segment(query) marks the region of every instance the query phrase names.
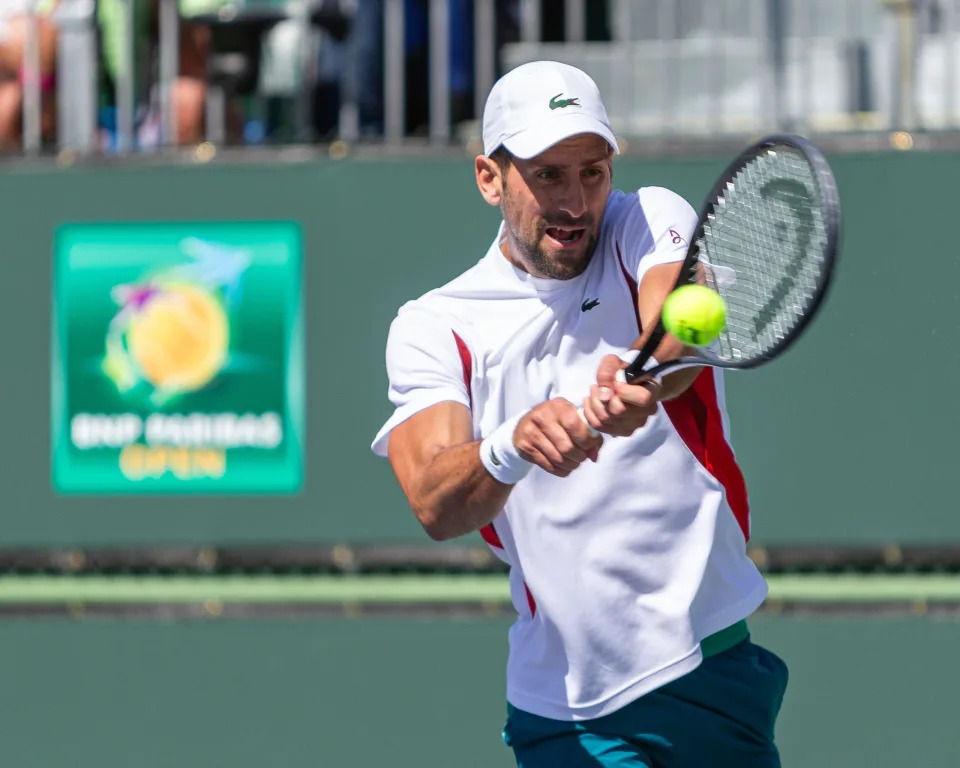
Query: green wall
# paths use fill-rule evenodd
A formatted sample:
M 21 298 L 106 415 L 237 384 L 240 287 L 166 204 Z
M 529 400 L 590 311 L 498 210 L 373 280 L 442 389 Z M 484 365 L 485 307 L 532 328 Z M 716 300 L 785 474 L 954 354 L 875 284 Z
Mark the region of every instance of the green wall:
M 4 497 L 0 517 L 4 545 L 425 539 L 406 508 L 387 463 L 371 455 L 368 444 L 389 411 L 382 355 L 387 328 L 399 304 L 452 277 L 479 259 L 496 228 L 496 212 L 480 202 L 467 157 L 460 160 L 350 160 L 273 165 L 139 166 L 30 170 L 9 166 L 0 173 L 0 327 L 4 328 L 5 374 L 0 413 Z M 214 498 L 58 498 L 50 489 L 49 369 L 51 251 L 55 228 L 63 222 L 294 219 L 303 225 L 306 285 L 307 402 L 306 486 L 300 497 Z M 960 257 L 946 231 L 955 214 L 954 178 L 960 171 L 960 155 L 916 153 L 833 157 L 845 211 L 845 246 L 836 286 L 823 314 L 799 345 L 774 366 L 728 376 L 734 445 L 752 491 L 755 542 L 862 542 L 960 539 L 960 517 L 952 487 L 960 416 L 954 388 L 960 366 L 957 350 Z M 651 183 L 673 187 L 697 206 L 727 157 L 666 161 L 617 159 L 616 183 L 625 189 Z
M 366 618 L 251 622 L 230 620 L 166 624 L 149 621 L 7 621 L 0 625 L 0 658 L 4 659 L 0 697 L 0 731 L 4 765 L 19 768 L 83 768 L 278 767 L 507 768 L 514 763 L 498 737 L 502 723 L 507 620 L 431 620 Z M 790 665 L 791 679 L 776 733 L 786 768 L 900 768 L 904 766 L 955 766 L 960 764 L 960 731 L 956 726 L 960 700 L 960 673 L 954 659 L 960 640 L 960 622 L 925 619 L 820 619 L 753 617 L 753 639 L 778 653 Z

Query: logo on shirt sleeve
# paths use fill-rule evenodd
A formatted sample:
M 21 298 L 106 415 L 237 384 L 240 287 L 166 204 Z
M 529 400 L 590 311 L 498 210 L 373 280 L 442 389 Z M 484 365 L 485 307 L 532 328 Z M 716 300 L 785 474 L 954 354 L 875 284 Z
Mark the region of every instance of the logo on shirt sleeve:
M 590 299 L 585 300 L 581 305 L 581 311 L 586 312 L 592 309 L 597 306 L 600 302 L 599 298 L 590 300 Z
M 687 245 L 686 241 L 677 231 L 673 229 L 669 229 L 669 234 L 671 237 L 672 243 L 676 245 L 682 244 Z

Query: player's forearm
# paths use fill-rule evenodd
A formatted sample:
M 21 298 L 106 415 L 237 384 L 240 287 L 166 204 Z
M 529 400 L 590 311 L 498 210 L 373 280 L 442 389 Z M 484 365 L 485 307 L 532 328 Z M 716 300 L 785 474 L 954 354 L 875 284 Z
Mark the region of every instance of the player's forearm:
M 485 468 L 479 458 L 479 441 L 448 447 L 438 452 L 422 473 L 419 484 L 410 502 L 420 523 L 431 538 L 439 541 L 458 537 L 480 529 L 492 521 L 502 509 L 513 486 L 504 484 L 494 479 Z
M 700 367 L 683 369 L 663 376 L 660 396 L 658 400 L 663 401 L 674 399 L 683 394 L 693 383 L 699 374 L 704 369 Z
M 662 376 L 660 400 L 670 400 L 680 396 L 692 385 L 702 368 L 701 367 L 681 369 Z M 666 335 L 654 352 L 654 357 L 659 364 L 676 358 L 690 356 L 693 351 L 670 335 Z

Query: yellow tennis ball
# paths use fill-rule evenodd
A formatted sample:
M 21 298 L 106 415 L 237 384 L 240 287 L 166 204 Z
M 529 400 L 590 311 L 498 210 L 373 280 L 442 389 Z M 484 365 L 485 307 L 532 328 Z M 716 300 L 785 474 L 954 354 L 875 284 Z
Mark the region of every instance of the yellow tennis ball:
M 701 285 L 687 285 L 674 290 L 667 298 L 662 309 L 662 319 L 665 330 L 686 344 L 693 346 L 706 346 L 716 339 L 725 327 L 726 319 L 726 307 L 724 301 L 716 291 Z

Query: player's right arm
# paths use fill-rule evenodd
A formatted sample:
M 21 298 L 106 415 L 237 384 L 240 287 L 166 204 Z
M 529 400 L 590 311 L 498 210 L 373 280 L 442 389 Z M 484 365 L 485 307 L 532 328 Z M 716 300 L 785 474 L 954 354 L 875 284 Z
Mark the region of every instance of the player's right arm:
M 471 415 L 467 407 L 455 402 L 442 402 L 417 413 L 393 429 L 389 438 L 388 457 L 402 490 L 419 522 L 430 537 L 436 540 L 450 539 L 480 529 L 492 521 L 504 504 L 513 486 L 498 482 L 489 474 L 479 459 L 479 442 L 473 440 Z
M 475 365 L 468 332 L 453 330 L 450 317 L 415 302 L 403 308 L 391 325 L 386 352 L 390 399 L 396 408 L 374 442 L 373 451 L 388 458 L 401 487 L 418 520 L 431 537 L 441 541 L 474 532 L 491 522 L 503 507 L 512 488 L 535 465 L 555 475 L 566 476 L 587 458 L 595 459 L 602 442 L 591 436 L 572 402 L 558 398 L 540 404 L 523 414 L 514 414 L 484 436 L 487 442 L 477 440 L 474 424 L 471 372 Z M 485 458 L 481 458 L 481 446 L 485 446 Z
M 392 468 L 405 495 L 418 520 L 431 538 L 438 540 L 454 538 L 483 528 L 497 516 L 514 486 L 500 481 L 492 476 L 480 459 L 481 441 L 474 440 L 471 414 L 467 407 L 457 402 L 441 402 L 416 413 L 395 427 L 390 434 L 387 452 Z M 591 436 L 572 403 L 560 397 L 538 405 L 523 416 L 513 431 L 513 445 L 522 459 L 560 477 L 566 477 L 586 459 L 595 460 L 603 439 Z

